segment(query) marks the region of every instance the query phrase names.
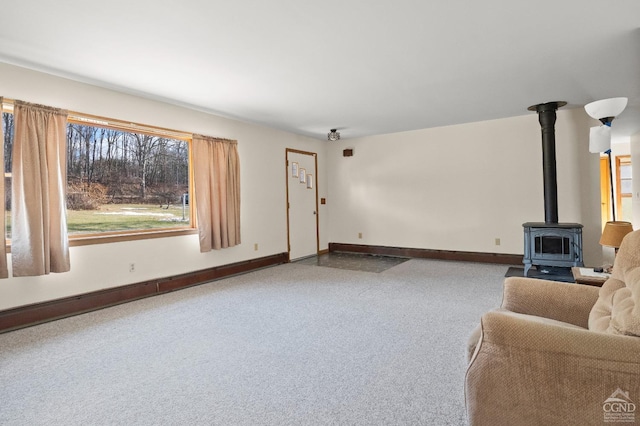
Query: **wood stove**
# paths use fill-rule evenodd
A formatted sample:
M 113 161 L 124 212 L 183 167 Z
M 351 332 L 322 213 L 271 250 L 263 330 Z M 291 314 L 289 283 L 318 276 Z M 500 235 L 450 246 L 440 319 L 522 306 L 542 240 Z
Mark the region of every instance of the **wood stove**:
M 532 265 L 536 265 L 540 273 L 549 273 L 554 271 L 550 268 L 562 267 L 583 266 L 582 253 L 582 231 L 583 225 L 575 223 L 567 223 L 549 224 L 542 222 L 528 222 L 523 224 L 524 230 L 524 273 L 526 277 Z
M 524 232 L 524 277 L 528 274 L 531 267 L 535 265 L 539 273 L 553 273 L 555 268 L 569 268 L 573 266 L 583 266 L 582 233 L 583 225 L 576 223 L 558 223 L 557 181 L 555 146 L 555 132 L 556 110 L 567 102 L 550 102 L 532 106 L 527 109 L 538 113 L 542 134 L 545 222 L 528 222 L 523 224 Z

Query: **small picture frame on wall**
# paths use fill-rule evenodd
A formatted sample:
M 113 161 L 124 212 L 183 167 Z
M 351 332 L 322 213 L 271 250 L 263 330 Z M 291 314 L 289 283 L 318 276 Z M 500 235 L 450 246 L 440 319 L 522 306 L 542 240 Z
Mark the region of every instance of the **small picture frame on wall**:
M 309 189 L 313 189 L 313 175 L 311 174 L 307 174 L 306 177 L 306 188 Z
M 299 171 L 299 182 L 302 183 L 306 183 L 306 169 L 304 168 L 300 168 Z
M 299 166 L 297 162 L 292 162 L 291 173 L 291 177 L 294 178 L 298 178 L 299 176 Z

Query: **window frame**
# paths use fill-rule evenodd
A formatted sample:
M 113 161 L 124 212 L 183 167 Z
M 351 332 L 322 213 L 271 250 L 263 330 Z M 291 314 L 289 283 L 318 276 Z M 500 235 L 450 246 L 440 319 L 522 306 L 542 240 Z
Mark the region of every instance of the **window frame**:
M 622 192 L 622 181 L 627 180 L 632 181 L 632 178 L 621 178 L 621 166 L 628 166 L 632 167 L 631 155 L 620 155 L 616 157 L 616 204 L 618 220 L 622 220 L 623 215 L 623 211 L 622 198 L 632 198 L 634 193 L 630 192 L 631 193 Z
M 143 124 L 73 111 L 68 111 L 67 123 L 93 126 L 133 133 L 142 133 L 153 136 L 162 137 L 185 141 L 188 145 L 188 169 L 189 225 L 154 229 L 147 229 L 115 231 L 96 233 L 73 234 L 68 236 L 70 247 L 130 241 L 198 234 L 196 219 L 196 204 L 193 192 L 194 181 L 193 168 L 192 145 L 193 134 L 157 126 Z M 13 100 L 4 98 L 2 104 L 2 112 L 13 113 Z M 6 238 L 7 247 L 10 251 L 11 240 Z M 5 173 L 5 177 L 11 177 L 11 173 Z

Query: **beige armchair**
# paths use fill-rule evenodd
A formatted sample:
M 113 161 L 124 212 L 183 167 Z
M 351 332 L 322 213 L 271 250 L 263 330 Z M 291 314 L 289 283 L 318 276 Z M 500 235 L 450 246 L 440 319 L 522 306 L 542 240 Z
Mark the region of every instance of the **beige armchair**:
M 468 353 L 469 363 L 465 381 L 466 408 L 470 425 L 600 425 L 623 420 L 640 423 L 640 230 L 625 237 L 615 262 L 611 278 L 600 288 L 583 285 L 514 277 L 505 279 L 502 307 L 484 315 L 469 341 Z

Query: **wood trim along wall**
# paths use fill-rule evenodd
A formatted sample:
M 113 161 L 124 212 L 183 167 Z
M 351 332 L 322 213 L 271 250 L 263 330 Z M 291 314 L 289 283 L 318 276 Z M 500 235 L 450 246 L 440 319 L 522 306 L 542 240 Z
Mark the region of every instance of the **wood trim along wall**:
M 169 277 L 160 278 L 118 287 L 20 307 L 7 310 L 0 311 L 0 333 L 79 314 L 147 297 L 161 294 L 262 268 L 289 262 L 288 252 L 206 269 Z
M 468 252 L 410 248 L 379 246 L 338 243 L 329 243 L 329 252 L 346 252 L 393 256 L 403 257 L 433 259 L 457 261 L 461 261 L 513 265 L 522 265 L 523 255 L 492 253 Z

